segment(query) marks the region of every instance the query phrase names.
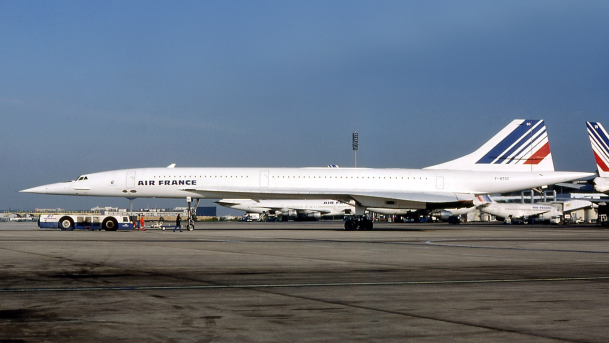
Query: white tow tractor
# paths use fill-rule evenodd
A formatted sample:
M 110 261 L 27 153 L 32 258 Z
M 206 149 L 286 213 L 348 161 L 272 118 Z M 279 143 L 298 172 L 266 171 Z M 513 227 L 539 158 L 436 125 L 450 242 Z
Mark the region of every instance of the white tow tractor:
M 71 231 L 76 229 L 97 230 L 113 231 L 133 229 L 133 224 L 127 215 L 109 215 L 87 214 L 50 214 L 46 215 L 41 215 L 38 222 L 38 226 L 41 228 L 58 228 L 62 230 Z

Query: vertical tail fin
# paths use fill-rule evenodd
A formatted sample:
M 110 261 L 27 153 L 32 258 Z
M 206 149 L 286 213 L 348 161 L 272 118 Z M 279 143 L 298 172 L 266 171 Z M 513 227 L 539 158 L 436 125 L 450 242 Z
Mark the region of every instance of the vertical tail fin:
M 607 132 L 602 125 L 598 122 L 587 122 L 587 129 L 597 165 L 598 171 L 600 177 L 609 177 L 609 136 Z
M 468 170 L 477 171 L 521 171 L 525 172 L 540 171 L 554 171 L 554 166 L 549 144 L 546 127 L 543 120 L 520 120 L 514 120 L 477 150 L 470 154 L 448 162 L 425 168 L 426 169 Z
M 495 203 L 489 195 L 483 195 L 477 197 L 473 200 L 474 206 L 478 206 L 486 204 Z

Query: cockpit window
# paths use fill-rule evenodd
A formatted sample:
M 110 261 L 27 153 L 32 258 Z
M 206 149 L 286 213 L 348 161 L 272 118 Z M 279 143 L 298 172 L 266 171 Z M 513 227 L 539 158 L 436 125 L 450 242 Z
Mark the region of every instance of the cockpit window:
M 86 176 L 82 176 L 78 177 L 76 181 L 88 180 L 88 177 Z

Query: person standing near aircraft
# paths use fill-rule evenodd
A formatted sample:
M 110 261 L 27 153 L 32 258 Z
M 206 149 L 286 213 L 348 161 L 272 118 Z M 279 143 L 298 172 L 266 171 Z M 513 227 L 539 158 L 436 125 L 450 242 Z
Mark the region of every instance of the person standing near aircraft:
M 181 223 L 181 217 L 179 213 L 176 218 L 176 226 L 174 228 L 173 232 L 175 232 L 179 227 L 179 231 L 182 232 Z
M 140 229 L 143 231 L 145 231 L 145 220 L 143 215 L 141 215 L 140 218 Z M 139 232 L 139 229 L 138 230 Z

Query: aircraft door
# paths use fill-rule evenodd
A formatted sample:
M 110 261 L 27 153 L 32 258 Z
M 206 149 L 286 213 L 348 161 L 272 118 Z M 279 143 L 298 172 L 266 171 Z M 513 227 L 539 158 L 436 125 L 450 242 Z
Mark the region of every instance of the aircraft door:
M 135 188 L 135 176 L 136 172 L 132 171 L 126 173 L 126 188 Z
M 436 188 L 439 189 L 444 189 L 444 180 L 443 176 L 437 176 L 436 181 Z
M 260 173 L 260 187 L 268 187 L 269 185 L 269 171 L 267 170 L 262 170 Z

